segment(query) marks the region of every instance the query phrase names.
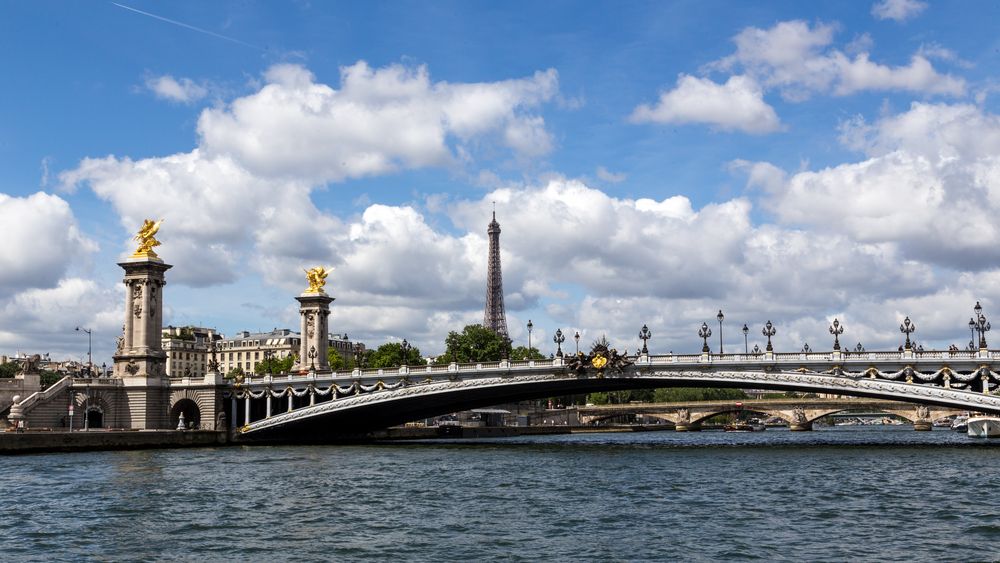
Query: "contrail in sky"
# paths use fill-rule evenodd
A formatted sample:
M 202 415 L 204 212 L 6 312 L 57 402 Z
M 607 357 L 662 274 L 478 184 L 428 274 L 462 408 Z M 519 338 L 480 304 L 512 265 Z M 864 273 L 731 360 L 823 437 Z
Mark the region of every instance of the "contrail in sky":
M 147 12 L 115 2 L 110 3 L 121 8 L 143 15 L 188 29 L 201 33 L 249 47 L 257 50 L 264 51 L 264 49 L 237 39 L 223 35 L 174 20 Z

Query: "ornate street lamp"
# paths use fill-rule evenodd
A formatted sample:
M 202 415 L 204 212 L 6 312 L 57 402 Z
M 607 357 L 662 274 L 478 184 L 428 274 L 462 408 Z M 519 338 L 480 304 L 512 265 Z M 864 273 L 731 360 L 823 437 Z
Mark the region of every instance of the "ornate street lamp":
M 912 350 L 912 344 L 909 335 L 914 332 L 915 332 L 916 328 L 914 322 L 913 324 L 907 315 L 900 327 L 899 327 L 901 332 L 905 334 L 906 336 L 904 347 L 905 350 Z
M 811 352 L 811 348 L 809 347 L 808 343 L 804 343 L 802 350 L 803 353 L 809 353 Z
M 767 339 L 766 351 L 773 352 L 773 346 L 772 348 L 771 338 L 776 334 L 776 330 L 771 321 L 769 319 L 762 330 L 762 333 Z
M 402 359 L 402 366 L 408 366 L 408 354 L 411 348 L 411 346 L 405 338 L 401 343 Z
M 762 353 L 762 352 L 760 349 L 758 344 L 755 344 L 755 346 L 753 352 L 756 355 L 758 355 Z
M 272 360 L 274 353 L 271 349 L 266 349 L 263 353 L 264 362 L 265 366 L 265 373 L 268 375 L 272 375 Z
M 528 336 L 528 353 L 530 357 L 531 345 L 531 340 L 533 328 L 533 324 L 530 318 L 527 324 Z
M 829 328 L 829 333 L 835 336 L 835 340 L 833 349 L 836 351 L 840 351 L 839 335 L 844 333 L 844 327 L 840 324 L 839 320 L 835 318 L 835 319 Z
M 640 352 L 644 355 L 648 354 L 647 342 L 651 337 L 652 335 L 648 328 L 646 324 L 644 324 L 639 333 L 639 337 L 643 342 L 643 346 Z
M 556 356 L 562 358 L 563 354 L 561 350 L 561 344 L 565 341 L 565 337 L 561 330 L 561 328 L 557 328 L 553 340 L 557 345 L 557 351 Z M 530 354 L 530 347 L 529 349 L 529 356 Z
M 978 300 L 974 309 L 976 316 L 975 328 L 980 333 L 979 345 L 980 349 L 985 349 L 987 345 L 985 338 L 985 333 L 991 330 L 991 326 L 984 315 L 982 313 L 982 308 Z
M 92 329 L 82 328 L 78 326 L 75 330 L 79 332 L 85 332 L 88 336 L 88 377 L 90 377 L 92 370 Z
M 354 361 L 355 367 L 359 369 L 363 369 L 364 357 L 364 346 L 359 342 L 354 344 L 353 349 L 354 357 Z
M 576 353 L 578 356 L 579 352 L 579 345 L 580 335 L 579 331 L 576 331 L 575 334 L 574 338 L 576 346 Z
M 745 322 L 742 328 L 742 332 L 744 336 L 745 344 L 745 353 L 749 355 L 748 340 L 748 334 L 750 329 L 748 327 L 746 323 Z
M 863 353 L 865 352 L 865 348 L 863 346 L 859 341 L 856 346 L 854 351 L 857 353 Z
M 707 344 L 707 338 L 711 336 L 712 332 L 710 328 L 704 322 L 699 330 L 698 335 L 703 338 L 703 346 L 702 353 L 710 353 L 710 349 Z
M 315 360 L 318 355 L 315 346 L 311 346 L 307 354 L 308 358 L 309 358 L 311 367 L 311 371 L 315 371 Z
M 975 337 L 976 321 L 970 317 L 968 324 L 970 331 L 970 350 L 972 349 L 971 344 L 976 340 Z
M 720 309 L 716 317 L 719 323 L 719 328 L 720 350 L 720 354 L 724 353 L 723 352 L 723 343 L 722 328 L 724 317 L 723 313 Z

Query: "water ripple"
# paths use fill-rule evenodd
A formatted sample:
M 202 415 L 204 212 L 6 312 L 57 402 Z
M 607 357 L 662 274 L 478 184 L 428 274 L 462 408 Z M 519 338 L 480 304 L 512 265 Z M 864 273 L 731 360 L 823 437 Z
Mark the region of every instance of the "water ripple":
M 0 481 L 7 517 L 0 520 L 0 551 L 7 560 L 295 560 L 585 560 L 637 561 L 682 559 L 686 561 L 749 560 L 996 560 L 1000 530 L 992 500 L 992 477 L 1000 459 L 1000 444 L 973 441 L 952 432 L 915 433 L 907 428 L 863 428 L 794 433 L 773 430 L 750 434 L 664 432 L 530 437 L 473 441 L 406 443 L 369 446 L 232 448 L 41 455 L 0 458 Z

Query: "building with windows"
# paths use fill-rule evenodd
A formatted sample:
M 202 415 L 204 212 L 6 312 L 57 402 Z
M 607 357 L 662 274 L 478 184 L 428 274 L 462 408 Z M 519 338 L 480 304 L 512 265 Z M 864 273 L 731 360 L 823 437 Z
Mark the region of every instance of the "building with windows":
M 225 374 L 238 367 L 248 374 L 254 373 L 258 365 L 265 361 L 265 353 L 269 353 L 274 360 L 280 360 L 297 353 L 301 343 L 301 334 L 286 328 L 276 328 L 269 332 L 255 333 L 243 331 L 230 338 L 225 338 L 218 342 L 218 360 L 220 364 L 220 371 Z M 346 360 L 353 359 L 354 343 L 349 340 L 347 335 L 331 334 L 329 338 L 329 346 Z
M 166 374 L 171 377 L 204 377 L 208 369 L 209 351 L 209 341 L 219 341 L 222 337 L 214 329 L 190 326 L 180 327 L 168 326 L 163 328 L 161 340 L 162 349 L 166 354 Z

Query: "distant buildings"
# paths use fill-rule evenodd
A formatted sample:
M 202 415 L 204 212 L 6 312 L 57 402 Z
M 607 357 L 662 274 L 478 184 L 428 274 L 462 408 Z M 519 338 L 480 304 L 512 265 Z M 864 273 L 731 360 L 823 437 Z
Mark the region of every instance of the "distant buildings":
M 190 326 L 182 327 L 167 326 L 163 328 L 161 342 L 162 347 L 167 356 L 166 365 L 166 374 L 176 377 L 203 377 L 207 371 L 209 356 L 209 341 L 220 341 L 222 336 L 215 333 L 214 329 Z

